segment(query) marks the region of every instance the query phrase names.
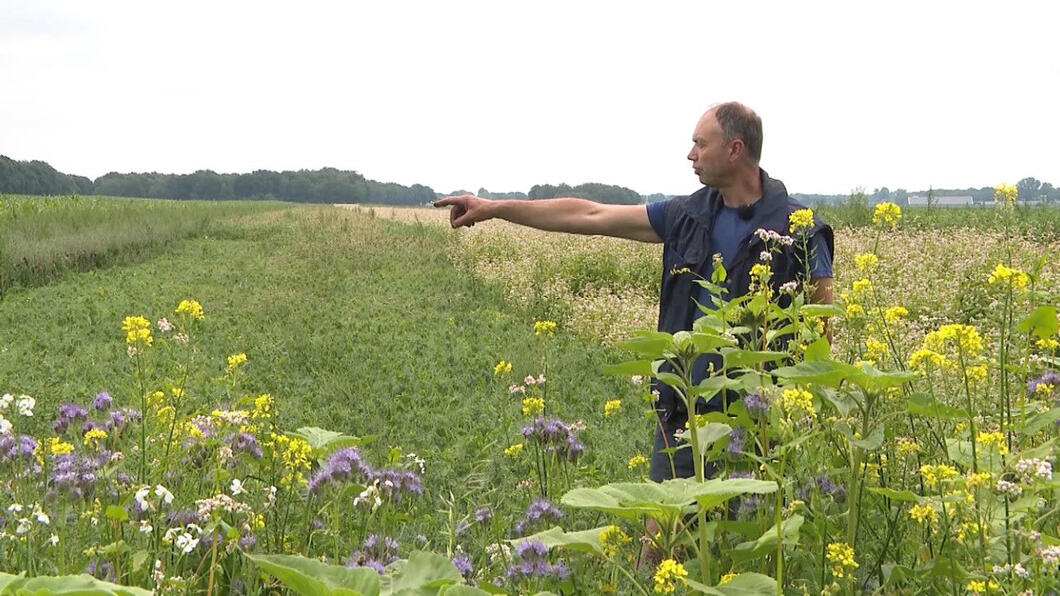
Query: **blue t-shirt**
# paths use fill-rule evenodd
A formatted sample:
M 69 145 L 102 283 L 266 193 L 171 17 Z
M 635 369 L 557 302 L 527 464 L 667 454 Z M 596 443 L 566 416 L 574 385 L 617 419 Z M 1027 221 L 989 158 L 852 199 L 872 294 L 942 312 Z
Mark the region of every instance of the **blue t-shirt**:
M 741 218 L 738 209 L 723 205 L 717 216 L 711 234 L 710 254 L 721 254 L 723 263 L 729 267 L 741 244 L 755 231 L 751 220 Z M 833 277 L 832 256 L 826 243 L 816 234 L 811 237 L 809 248 L 812 262 L 810 269 L 810 277 Z M 647 214 L 652 228 L 660 238 L 667 238 L 666 213 L 670 200 L 665 200 L 647 204 Z M 701 304 L 712 308 L 708 291 L 703 287 L 697 300 Z M 707 263 L 704 270 L 704 276 L 709 280 L 712 273 L 712 263 Z

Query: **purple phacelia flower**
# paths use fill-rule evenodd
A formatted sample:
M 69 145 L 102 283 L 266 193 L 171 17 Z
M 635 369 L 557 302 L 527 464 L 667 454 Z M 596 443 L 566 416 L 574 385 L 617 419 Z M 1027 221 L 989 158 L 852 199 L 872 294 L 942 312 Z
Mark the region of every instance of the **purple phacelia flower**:
M 93 400 L 93 406 L 97 411 L 104 412 L 109 409 L 113 402 L 113 399 L 109 393 L 105 391 L 96 394 Z
M 751 394 L 744 397 L 743 400 L 745 406 L 749 414 L 753 417 L 763 416 L 768 414 L 770 408 L 769 401 L 763 396 L 759 394 Z
M 746 435 L 746 431 L 741 427 L 737 427 L 732 429 L 730 436 L 730 440 L 727 448 L 727 452 L 733 454 L 739 454 L 744 451 Z
M 481 524 L 487 523 L 492 519 L 493 515 L 492 509 L 488 505 L 480 508 L 475 511 L 475 517 L 477 522 Z
M 465 579 L 472 579 L 474 572 L 470 559 L 465 555 L 459 554 L 451 559 L 452 564 L 453 564 Z

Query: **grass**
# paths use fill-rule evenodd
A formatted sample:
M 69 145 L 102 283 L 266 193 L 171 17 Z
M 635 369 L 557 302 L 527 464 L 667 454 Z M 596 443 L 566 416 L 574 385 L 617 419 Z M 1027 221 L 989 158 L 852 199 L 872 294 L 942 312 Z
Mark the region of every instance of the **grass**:
M 65 275 L 47 286 L 14 289 L 0 305 L 0 386 L 3 392 L 33 394 L 39 401 L 36 434 L 43 437 L 60 403 L 85 400 L 106 389 L 127 405 L 137 403 L 120 327 L 123 316 L 142 315 L 152 320 L 169 314 L 180 300 L 194 297 L 207 309 L 192 367 L 222 377 L 226 355 L 245 352 L 249 358 L 237 395 L 273 394 L 286 429 L 308 424 L 376 439 L 368 449 L 381 462 L 393 446 L 428 459 L 427 487 L 436 498 L 454 491 L 471 504 L 487 500 L 498 490 L 510 491 L 519 479 L 491 463 L 517 431 L 518 402 L 507 394 L 507 380 L 494 379 L 492 368 L 501 358 L 514 363 L 513 379 L 546 373 L 549 412 L 569 420 L 585 419 L 598 446 L 584 459 L 588 476 L 602 479 L 624 473 L 629 457 L 648 448 L 649 437 L 635 405 L 600 429 L 604 401 L 633 393 L 628 383 L 602 375 L 602 366 L 618 359 L 612 351 L 573 340 L 563 331 L 550 340 L 547 371 L 542 363 L 543 343 L 531 333 L 533 319 L 505 304 L 502 291 L 454 268 L 447 253 L 454 236 L 433 226 L 410 226 L 336 209 L 307 207 L 257 215 L 217 224 L 210 238 L 189 238 L 142 262 Z M 189 395 L 209 408 L 221 404 L 226 392 L 208 380 L 188 389 Z M 437 529 L 437 519 L 417 521 L 419 530 Z M 512 429 L 506 436 L 501 420 L 511 413 Z

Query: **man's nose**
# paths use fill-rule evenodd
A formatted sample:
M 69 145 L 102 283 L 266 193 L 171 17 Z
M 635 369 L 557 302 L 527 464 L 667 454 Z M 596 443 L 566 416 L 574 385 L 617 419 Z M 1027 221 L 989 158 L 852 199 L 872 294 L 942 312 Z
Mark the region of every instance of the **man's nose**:
M 686 157 L 687 157 L 687 159 L 694 162 L 696 157 L 695 156 L 695 152 L 694 148 L 692 149 L 691 149 Z

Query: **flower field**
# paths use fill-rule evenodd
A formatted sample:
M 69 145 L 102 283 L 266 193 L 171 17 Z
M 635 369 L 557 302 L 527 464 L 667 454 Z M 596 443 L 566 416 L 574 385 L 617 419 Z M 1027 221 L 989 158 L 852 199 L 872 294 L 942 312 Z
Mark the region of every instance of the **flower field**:
M 440 211 L 306 207 L 241 211 L 140 258 L 58 271 L 12 284 L 0 304 L 0 593 L 155 593 L 448 594 L 1048 593 L 1060 588 L 1060 525 L 1053 469 L 1060 395 L 1056 239 L 1024 220 L 1032 215 L 1003 207 L 968 226 L 903 225 L 919 216 L 883 206 L 863 225 L 844 225 L 842 212 L 824 215 L 836 224 L 836 307 L 806 304 L 806 288 L 774 288 L 765 257 L 748 296 L 719 302 L 686 333 L 655 334 L 659 247 L 608 240 L 543 234 L 495 222 L 452 233 Z M 673 386 L 687 400 L 725 396 L 726 411 L 694 416 L 681 447 L 705 455 L 695 478 L 655 484 L 645 478 L 653 427 L 651 380 Z M 719 354 L 722 371 L 697 385 L 683 372 L 702 354 Z

